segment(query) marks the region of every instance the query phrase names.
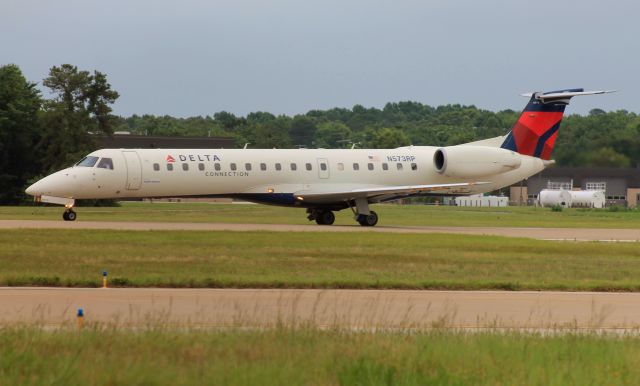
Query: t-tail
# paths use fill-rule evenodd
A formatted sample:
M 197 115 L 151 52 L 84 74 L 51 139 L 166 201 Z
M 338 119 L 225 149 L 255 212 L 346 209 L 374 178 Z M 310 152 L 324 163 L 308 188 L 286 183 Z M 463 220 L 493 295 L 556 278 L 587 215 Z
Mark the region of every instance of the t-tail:
M 511 150 L 521 154 L 540 158 L 544 160 L 549 160 L 551 156 L 565 109 L 572 97 L 577 96 L 609 93 L 614 91 L 586 91 L 581 88 L 548 92 L 544 93 L 540 92 L 522 95 L 530 98 L 529 102 L 502 144 L 502 148 Z

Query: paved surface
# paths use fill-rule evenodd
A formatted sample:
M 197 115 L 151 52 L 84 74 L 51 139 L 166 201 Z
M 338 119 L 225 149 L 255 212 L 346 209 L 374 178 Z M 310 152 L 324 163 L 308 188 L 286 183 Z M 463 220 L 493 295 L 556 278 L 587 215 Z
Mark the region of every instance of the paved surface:
M 189 223 L 167 222 L 112 222 L 84 221 L 80 220 L 73 222 L 58 221 L 18 220 L 0 220 L 0 229 L 21 228 L 76 229 L 108 229 L 131 230 L 203 230 L 218 231 L 222 230 L 241 231 L 318 232 L 384 232 L 407 233 L 439 233 L 485 235 L 492 235 L 510 237 L 522 237 L 547 240 L 602 241 L 633 242 L 640 241 L 640 229 L 607 229 L 585 228 L 513 228 L 491 227 L 440 227 L 432 226 L 414 227 L 392 226 L 363 227 L 358 225 L 346 226 L 293 225 L 285 224 L 247 224 L 225 223 Z
M 437 327 L 460 328 L 590 329 L 627 331 L 640 328 L 640 293 L 503 292 L 498 291 L 418 291 L 378 290 L 267 290 L 245 289 L 110 289 L 26 288 L 6 288 L 0 288 L 0 326 L 16 323 L 27 323 L 45 326 L 74 326 L 77 308 L 84 307 L 85 323 L 99 323 L 123 327 L 168 326 L 201 327 L 238 327 L 272 326 L 279 322 L 288 325 L 310 324 L 321 327 L 371 328 L 426 328 Z

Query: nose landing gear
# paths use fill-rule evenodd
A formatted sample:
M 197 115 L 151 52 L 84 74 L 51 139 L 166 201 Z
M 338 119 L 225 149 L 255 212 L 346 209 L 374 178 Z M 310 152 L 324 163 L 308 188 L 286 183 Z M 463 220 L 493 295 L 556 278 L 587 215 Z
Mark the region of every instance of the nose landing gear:
M 76 219 L 76 215 L 75 210 L 74 212 L 72 208 L 67 208 L 63 214 L 63 219 L 66 221 L 75 221 Z

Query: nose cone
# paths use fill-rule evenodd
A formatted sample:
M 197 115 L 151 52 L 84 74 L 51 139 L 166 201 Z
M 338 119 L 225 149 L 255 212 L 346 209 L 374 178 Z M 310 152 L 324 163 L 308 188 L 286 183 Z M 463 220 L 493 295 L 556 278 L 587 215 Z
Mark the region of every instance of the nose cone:
M 78 188 L 79 184 L 76 178 L 75 174 L 71 173 L 69 169 L 66 169 L 50 175 L 40 180 L 28 187 L 25 191 L 28 194 L 32 196 L 44 196 L 42 195 L 60 197 L 74 197 L 78 192 Z
M 28 195 L 34 196 L 41 195 L 37 192 L 39 192 L 39 188 L 38 186 L 41 180 L 29 186 L 25 191 Z

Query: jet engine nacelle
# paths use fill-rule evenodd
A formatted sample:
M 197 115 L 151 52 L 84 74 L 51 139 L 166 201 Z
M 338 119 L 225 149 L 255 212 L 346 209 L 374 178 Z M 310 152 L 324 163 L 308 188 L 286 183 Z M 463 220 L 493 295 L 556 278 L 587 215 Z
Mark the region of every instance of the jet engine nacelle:
M 482 177 L 507 172 L 519 168 L 521 164 L 521 159 L 520 155 L 510 150 L 500 148 L 481 146 L 468 146 L 460 145 L 441 148 L 437 149 L 434 154 L 434 165 L 437 172 L 449 177 L 459 177 L 463 178 Z

